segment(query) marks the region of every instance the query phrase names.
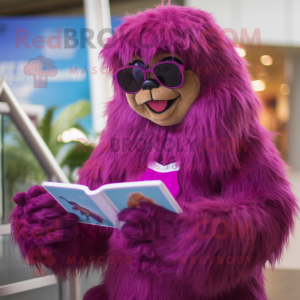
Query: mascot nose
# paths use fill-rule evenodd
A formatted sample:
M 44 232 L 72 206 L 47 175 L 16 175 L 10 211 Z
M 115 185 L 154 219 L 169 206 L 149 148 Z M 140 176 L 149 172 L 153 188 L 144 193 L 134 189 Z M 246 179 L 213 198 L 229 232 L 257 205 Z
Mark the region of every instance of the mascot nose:
M 150 90 L 154 88 L 158 88 L 159 86 L 159 84 L 157 80 L 150 78 L 151 79 L 147 79 L 143 82 L 142 87 L 143 90 Z

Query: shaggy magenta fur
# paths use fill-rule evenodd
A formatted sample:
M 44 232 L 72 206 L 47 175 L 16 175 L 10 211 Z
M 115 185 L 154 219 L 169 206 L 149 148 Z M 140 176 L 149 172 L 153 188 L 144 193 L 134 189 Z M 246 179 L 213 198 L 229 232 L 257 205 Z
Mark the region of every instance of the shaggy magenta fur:
M 202 90 L 181 124 L 168 127 L 161 127 L 140 116 L 129 107 L 124 93 L 114 82 L 114 97 L 107 107 L 107 125 L 101 136 L 100 143 L 81 170 L 79 183 L 94 189 L 106 183 L 139 180 L 149 162 L 155 161 L 165 165 L 177 161 L 180 166 L 178 179 L 181 190 L 177 200 L 185 213 L 178 215 L 170 212 L 161 207 L 145 203 L 138 208 L 129 208 L 119 213 L 119 219 L 127 222 L 120 231 L 101 227 L 78 224 L 76 215 L 66 213 L 42 187 L 33 187 L 26 193 L 17 194 L 14 199 L 17 205 L 12 214 L 14 239 L 18 243 L 23 257 L 32 249 L 38 246 L 51 250 L 56 262 L 51 268 L 55 274 L 66 275 L 67 269 L 71 271 L 107 267 L 103 283 L 87 292 L 85 300 L 103 299 L 118 300 L 168 299 L 235 300 L 266 300 L 262 271 L 267 261 L 273 264 L 280 258 L 294 224 L 293 219 L 298 208 L 285 174 L 284 165 L 271 140 L 271 134 L 260 125 L 258 118 L 260 103 L 252 89 L 245 61 L 239 57 L 230 39 L 222 34 L 222 30 L 208 13 L 192 8 L 166 5 L 125 17 L 124 22 L 107 42 L 101 53 L 105 65 L 111 73 L 123 66 L 135 55 L 140 55 L 147 64 L 155 54 L 168 51 L 180 55 L 189 65 L 189 69 L 199 75 Z M 31 234 L 37 226 L 45 230 L 52 226 L 53 230 L 47 234 Z

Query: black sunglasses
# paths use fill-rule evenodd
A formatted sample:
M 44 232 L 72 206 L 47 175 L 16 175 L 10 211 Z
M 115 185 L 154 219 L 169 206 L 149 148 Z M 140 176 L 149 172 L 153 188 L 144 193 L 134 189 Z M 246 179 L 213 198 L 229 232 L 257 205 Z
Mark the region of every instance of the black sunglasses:
M 150 69 L 144 69 L 136 65 L 123 67 L 117 70 L 113 77 L 117 81 L 119 85 L 126 93 L 133 94 L 138 93 L 142 88 L 143 82 L 147 79 L 146 74 L 151 71 L 156 80 L 163 86 L 173 89 L 178 88 L 182 86 L 184 82 L 184 71 L 188 65 L 186 64 L 182 65 L 174 61 L 168 61 L 164 62 L 160 62 L 156 64 Z

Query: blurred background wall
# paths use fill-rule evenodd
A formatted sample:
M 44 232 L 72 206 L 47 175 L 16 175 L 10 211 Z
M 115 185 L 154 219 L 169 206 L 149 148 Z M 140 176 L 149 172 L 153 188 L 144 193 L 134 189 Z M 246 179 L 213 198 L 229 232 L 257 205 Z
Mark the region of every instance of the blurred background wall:
M 216 0 L 212 1 L 196 0 L 185 0 L 184 5 L 191 6 L 211 12 L 220 26 L 224 29 L 229 28 L 238 34 L 238 42 L 241 42 L 241 30 L 245 29 L 254 42 L 251 46 L 246 44 L 244 56 L 253 66 L 251 75 L 256 82 L 258 91 L 265 108 L 265 112 L 262 116 L 262 122 L 269 129 L 283 134 L 277 137 L 276 144 L 280 150 L 284 158 L 292 167 L 300 168 L 300 143 L 298 135 L 297 128 L 300 128 L 300 123 L 298 115 L 299 111 L 299 92 L 298 88 L 299 76 L 299 60 L 300 34 L 299 36 L 300 22 L 299 16 L 300 8 L 300 2 L 296 0 L 284 0 L 268 1 Z M 257 38 L 260 37 L 260 46 Z M 232 34 L 227 34 L 232 38 Z

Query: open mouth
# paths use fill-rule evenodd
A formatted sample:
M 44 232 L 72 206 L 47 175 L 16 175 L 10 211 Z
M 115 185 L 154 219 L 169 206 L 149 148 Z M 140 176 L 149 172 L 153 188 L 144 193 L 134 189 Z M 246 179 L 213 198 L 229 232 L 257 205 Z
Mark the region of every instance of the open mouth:
M 146 104 L 151 111 L 159 114 L 164 112 L 170 108 L 175 102 L 179 97 L 180 95 L 175 98 L 170 100 L 153 100 L 146 102 Z

